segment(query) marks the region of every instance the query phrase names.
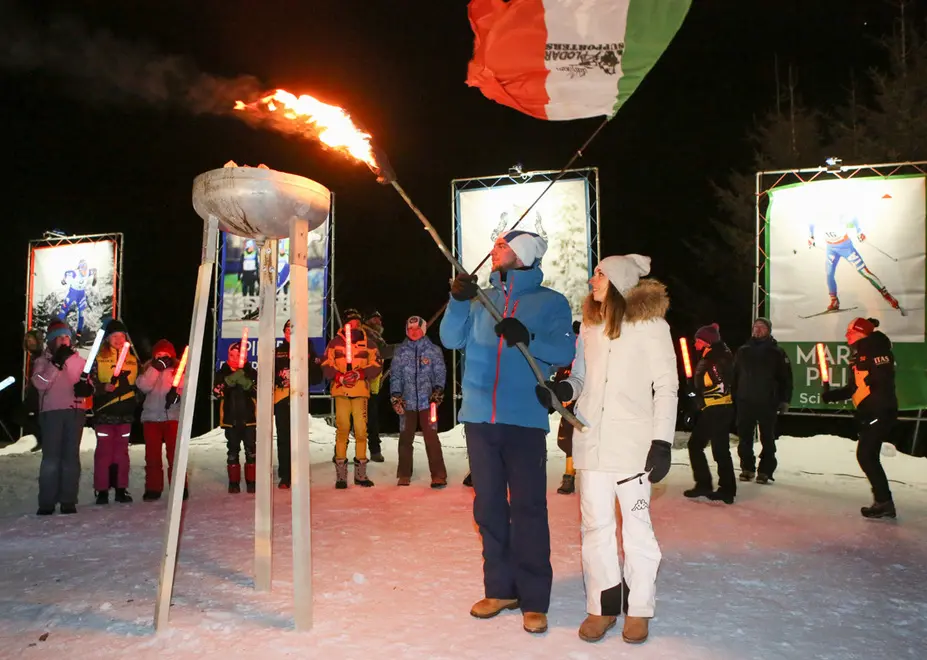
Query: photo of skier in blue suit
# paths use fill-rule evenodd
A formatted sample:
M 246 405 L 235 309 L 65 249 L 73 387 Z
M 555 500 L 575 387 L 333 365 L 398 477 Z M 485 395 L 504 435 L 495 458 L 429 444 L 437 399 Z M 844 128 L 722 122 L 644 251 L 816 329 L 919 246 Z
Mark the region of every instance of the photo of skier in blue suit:
M 57 318 L 65 323 L 72 309 L 76 308 L 77 315 L 76 334 L 80 336 L 84 327 L 84 313 L 89 307 L 89 302 L 87 298 L 87 288 L 97 285 L 97 268 L 89 268 L 87 261 L 81 258 L 75 270 L 66 270 L 60 283 L 69 287 L 68 293 L 63 301 Z

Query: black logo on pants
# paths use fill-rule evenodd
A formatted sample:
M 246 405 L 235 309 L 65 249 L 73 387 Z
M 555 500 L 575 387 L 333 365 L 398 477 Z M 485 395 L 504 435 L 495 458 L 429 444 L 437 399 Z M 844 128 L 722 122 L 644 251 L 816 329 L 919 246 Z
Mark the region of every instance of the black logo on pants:
M 637 511 L 641 511 L 649 509 L 647 501 L 643 499 L 639 499 L 631 509 L 632 512 Z

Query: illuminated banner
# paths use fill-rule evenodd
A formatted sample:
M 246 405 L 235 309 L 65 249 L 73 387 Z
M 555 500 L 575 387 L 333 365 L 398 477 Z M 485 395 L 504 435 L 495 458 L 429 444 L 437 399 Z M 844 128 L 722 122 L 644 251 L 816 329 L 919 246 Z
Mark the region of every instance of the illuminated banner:
M 794 405 L 809 408 L 829 408 L 819 401 L 820 376 L 814 343 L 823 341 L 832 370 L 831 381 L 835 388 L 847 383 L 851 350 L 844 336 L 848 324 L 856 317 L 879 319 L 881 330 L 892 340 L 898 366 L 897 385 L 900 405 L 904 410 L 927 406 L 923 383 L 927 359 L 925 348 L 925 295 L 927 279 L 927 233 L 925 229 L 925 179 L 924 175 L 884 177 L 859 177 L 808 182 L 771 189 L 766 239 L 768 255 L 767 284 L 770 317 L 776 337 L 792 358 L 795 383 Z

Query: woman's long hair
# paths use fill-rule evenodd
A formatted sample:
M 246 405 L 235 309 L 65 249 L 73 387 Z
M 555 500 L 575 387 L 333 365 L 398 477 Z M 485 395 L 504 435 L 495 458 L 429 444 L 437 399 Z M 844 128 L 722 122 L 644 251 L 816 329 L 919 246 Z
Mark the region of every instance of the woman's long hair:
M 605 324 L 605 334 L 610 339 L 617 339 L 621 333 L 621 328 L 627 305 L 626 300 L 613 284 L 609 282 L 608 289 L 603 303 L 596 302 L 591 291 L 585 300 L 583 307 L 583 322 L 588 325 L 594 325 Z

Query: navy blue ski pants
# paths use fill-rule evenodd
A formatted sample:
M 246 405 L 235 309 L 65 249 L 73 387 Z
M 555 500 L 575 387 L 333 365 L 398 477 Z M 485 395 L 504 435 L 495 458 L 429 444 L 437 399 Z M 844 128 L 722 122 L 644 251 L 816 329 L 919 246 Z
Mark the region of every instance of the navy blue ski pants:
M 552 569 L 550 561 L 550 537 L 546 493 L 546 432 L 541 429 L 499 424 L 466 423 L 465 431 L 474 491 L 474 518 L 481 534 L 483 549 L 485 598 L 519 599 L 522 612 L 546 613 L 549 607 L 552 581 Z

